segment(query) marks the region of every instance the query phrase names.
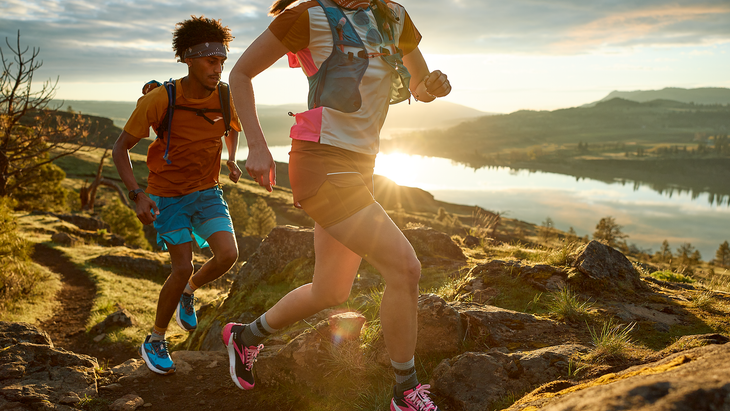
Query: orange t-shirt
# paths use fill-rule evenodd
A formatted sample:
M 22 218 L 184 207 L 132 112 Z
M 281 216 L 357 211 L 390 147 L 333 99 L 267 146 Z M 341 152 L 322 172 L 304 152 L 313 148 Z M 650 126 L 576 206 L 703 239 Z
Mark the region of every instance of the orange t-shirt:
M 157 138 L 149 147 L 147 157 L 149 172 L 147 192 L 151 194 L 166 197 L 180 196 L 215 186 L 219 181 L 222 140 L 225 130 L 222 113 L 206 113 L 207 117 L 214 121 L 213 125 L 192 111 L 176 109 L 174 113 L 168 158 L 172 164 L 168 164 L 163 158 L 167 143 L 167 132 L 163 133 L 163 138 Z M 165 87 L 158 87 L 139 99 L 135 109 L 124 127 L 124 131 L 137 138 L 149 137 L 149 127 L 156 129 L 166 113 L 168 106 L 168 97 Z M 176 82 L 176 104 L 196 109 L 220 109 L 220 99 L 217 89 L 208 97 L 201 99 L 186 98 L 179 78 Z M 237 131 L 241 132 L 241 126 L 231 99 L 231 127 Z

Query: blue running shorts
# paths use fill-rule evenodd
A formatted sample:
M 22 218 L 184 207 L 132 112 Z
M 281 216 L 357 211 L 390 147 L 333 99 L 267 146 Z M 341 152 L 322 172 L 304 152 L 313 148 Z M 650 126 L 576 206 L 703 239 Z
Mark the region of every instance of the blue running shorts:
M 162 197 L 154 195 L 148 195 L 157 205 L 160 212 L 153 224 L 157 232 L 157 243 L 163 250 L 167 249 L 167 244 L 175 245 L 191 242 L 193 237 L 201 248 L 208 247 L 207 238 L 215 232 L 224 231 L 234 233 L 233 225 L 226 202 L 223 197 L 223 192 L 218 186 L 184 195 L 173 197 Z

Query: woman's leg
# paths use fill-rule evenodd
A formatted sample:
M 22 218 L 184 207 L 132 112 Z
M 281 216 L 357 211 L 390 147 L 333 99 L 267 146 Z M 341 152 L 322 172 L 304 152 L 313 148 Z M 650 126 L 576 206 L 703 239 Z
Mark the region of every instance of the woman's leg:
M 306 284 L 290 292 L 275 304 L 271 309 L 266 312 L 266 321 L 272 328 L 277 329 L 285 327 L 295 322 L 315 314 L 324 309 L 344 303 L 348 299 L 353 282 L 361 261 L 361 257 L 346 247 L 334 238 L 318 224 L 315 224 L 314 242 L 316 255 L 314 274 L 312 283 Z
M 412 359 L 415 351 L 417 330 L 417 314 L 418 284 L 420 277 L 420 264 L 412 247 L 403 234 L 378 203 L 373 203 L 342 222 L 325 229 L 331 236 L 354 253 L 361 256 L 379 270 L 386 283 L 386 287 L 381 305 L 380 315 L 386 345 L 391 359 L 402 364 Z M 317 259 L 329 257 L 317 253 Z

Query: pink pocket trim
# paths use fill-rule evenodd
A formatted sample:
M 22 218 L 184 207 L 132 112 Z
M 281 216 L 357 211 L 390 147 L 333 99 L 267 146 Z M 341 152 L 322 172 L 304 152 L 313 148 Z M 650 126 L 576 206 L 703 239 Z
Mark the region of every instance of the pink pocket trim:
M 314 142 L 319 142 L 322 125 L 323 106 L 300 113 L 295 114 L 296 124 L 291 128 L 290 137 L 293 139 Z
M 307 48 L 305 48 L 296 53 L 296 57 L 298 65 L 297 67 L 302 67 L 307 77 L 310 77 L 314 75 L 319 71 L 315 64 L 311 51 Z M 290 60 L 290 68 L 291 66 L 291 58 Z

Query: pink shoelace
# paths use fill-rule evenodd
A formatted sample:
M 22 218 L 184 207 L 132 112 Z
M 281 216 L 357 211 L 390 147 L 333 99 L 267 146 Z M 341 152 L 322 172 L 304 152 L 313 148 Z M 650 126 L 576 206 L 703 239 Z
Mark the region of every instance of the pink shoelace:
M 433 411 L 438 410 L 436 406 L 428 396 L 429 392 L 430 385 L 427 384 L 423 385 L 419 385 L 411 391 L 412 392 L 405 396 L 405 399 L 417 406 L 419 411 Z
M 251 370 L 256 360 L 259 353 L 265 346 L 261 344 L 254 348 L 248 347 L 246 349 L 246 354 L 245 367 L 247 371 Z

